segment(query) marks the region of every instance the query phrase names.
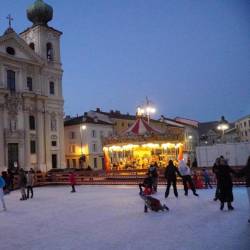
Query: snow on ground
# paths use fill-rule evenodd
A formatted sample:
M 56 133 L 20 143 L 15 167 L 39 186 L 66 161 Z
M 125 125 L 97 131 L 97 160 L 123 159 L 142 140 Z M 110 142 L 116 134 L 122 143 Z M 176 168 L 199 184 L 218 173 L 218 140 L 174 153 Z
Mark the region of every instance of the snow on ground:
M 187 198 L 183 194 L 183 190 L 179 189 L 179 199 L 174 198 L 172 192 L 166 202 L 170 209 L 170 212 L 150 212 L 146 214 L 143 211 L 143 201 L 138 195 L 138 188 L 130 186 L 77 186 L 77 193 L 70 194 L 70 187 L 64 186 L 60 187 L 48 187 L 36 188 L 34 199 L 26 201 L 19 201 L 20 193 L 16 191 L 5 197 L 8 208 L 8 212 L 0 212 L 0 249 L 7 250 L 82 250 L 94 250 L 98 249 L 109 250 L 132 249 L 149 250 L 203 250 L 210 249 L 215 250 L 219 249 L 226 250 L 250 250 L 250 226 L 247 222 L 249 212 L 246 188 L 234 188 L 235 201 L 235 210 L 230 212 L 226 210 L 222 212 L 218 209 L 220 203 L 213 201 L 214 190 L 199 190 L 200 197 L 195 197 L 190 194 Z M 160 187 L 159 192 L 156 196 L 163 201 L 164 187 Z

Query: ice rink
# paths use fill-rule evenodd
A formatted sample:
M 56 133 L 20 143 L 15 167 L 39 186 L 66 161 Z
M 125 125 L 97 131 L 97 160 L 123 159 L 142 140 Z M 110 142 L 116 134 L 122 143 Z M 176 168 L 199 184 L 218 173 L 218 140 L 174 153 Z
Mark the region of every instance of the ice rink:
M 213 201 L 214 190 L 198 190 L 200 197 L 195 197 L 190 193 L 188 197 L 184 197 L 183 190 L 179 189 L 179 198 L 177 199 L 173 196 L 172 189 L 166 204 L 170 208 L 170 212 L 143 212 L 143 200 L 139 197 L 137 188 L 132 186 L 77 186 L 77 193 L 70 193 L 70 187 L 63 186 L 59 187 L 43 187 L 34 189 L 34 199 L 25 201 L 19 201 L 20 193 L 16 191 L 5 197 L 8 212 L 0 212 L 0 250 L 7 250 L 82 250 L 93 250 L 97 249 L 110 250 L 130 249 L 147 250 L 211 250 L 221 249 L 226 250 L 250 250 L 250 225 L 247 221 L 250 212 L 245 188 L 234 188 L 234 194 L 235 198 L 234 211 L 220 211 L 218 202 Z M 160 187 L 157 197 L 164 201 L 164 187 Z

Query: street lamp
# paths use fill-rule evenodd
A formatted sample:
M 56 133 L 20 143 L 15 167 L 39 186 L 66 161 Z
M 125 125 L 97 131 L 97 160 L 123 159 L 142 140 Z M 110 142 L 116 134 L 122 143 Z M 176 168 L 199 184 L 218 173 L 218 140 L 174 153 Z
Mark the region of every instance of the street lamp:
M 222 116 L 220 121 L 219 122 L 218 127 L 217 125 L 217 129 L 222 131 L 222 141 L 223 139 L 225 130 L 229 129 L 229 124 L 227 120 L 226 120 L 224 116 Z
M 83 131 L 87 129 L 86 125 L 80 125 L 80 132 L 81 146 L 81 165 L 82 167 L 83 157 Z
M 137 109 L 137 113 L 139 116 L 146 115 L 147 117 L 147 121 L 149 125 L 150 118 L 150 114 L 154 114 L 156 111 L 156 110 L 150 103 L 147 97 L 146 99 L 146 104 L 143 108 L 139 107 Z

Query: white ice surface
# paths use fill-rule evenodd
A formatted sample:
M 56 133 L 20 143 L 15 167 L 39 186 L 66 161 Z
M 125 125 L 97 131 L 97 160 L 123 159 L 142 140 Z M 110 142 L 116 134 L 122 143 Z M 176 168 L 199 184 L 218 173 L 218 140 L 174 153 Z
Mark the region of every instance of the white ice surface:
M 34 200 L 19 201 L 20 193 L 16 191 L 5 197 L 8 210 L 7 212 L 0 212 L 0 250 L 60 250 L 89 250 L 103 249 L 108 250 L 133 249 L 144 250 L 207 250 L 250 250 L 250 224 L 246 222 L 249 217 L 249 207 L 245 188 L 234 188 L 235 203 L 234 201 L 235 210 L 231 212 L 226 210 L 222 212 L 219 209 L 219 203 L 213 201 L 214 190 L 199 190 L 200 198 L 195 197 L 190 194 L 187 198 L 183 194 L 183 190 L 179 190 L 179 199 L 174 198 L 172 191 L 166 202 L 171 212 L 150 212 L 146 214 L 143 211 L 143 202 L 138 195 L 138 188 L 129 186 L 77 186 L 77 193 L 70 194 L 70 187 L 65 186 L 61 187 L 51 187 L 35 188 L 34 193 Z M 163 201 L 164 190 L 162 186 L 156 196 Z

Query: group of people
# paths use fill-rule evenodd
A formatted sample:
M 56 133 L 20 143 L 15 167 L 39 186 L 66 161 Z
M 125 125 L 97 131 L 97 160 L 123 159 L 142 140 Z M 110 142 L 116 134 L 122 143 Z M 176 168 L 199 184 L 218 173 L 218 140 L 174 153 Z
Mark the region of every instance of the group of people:
M 26 200 L 30 198 L 33 198 L 33 187 L 35 183 L 35 173 L 33 169 L 32 168 L 26 173 L 22 168 L 18 170 L 20 193 L 21 191 L 21 196 L 20 201 Z M 2 176 L 0 176 L 0 198 L 4 212 L 5 211 L 7 210 L 6 205 L 4 200 L 4 196 L 5 194 L 9 194 L 13 189 L 14 177 L 14 175 L 8 171 L 9 172 L 2 172 Z
M 212 170 L 216 177 L 217 182 L 214 201 L 220 200 L 220 210 L 224 210 L 225 203 L 227 203 L 228 210 L 234 210 L 232 203 L 234 199 L 233 194 L 233 183 L 231 175 L 232 174 L 236 177 L 246 177 L 246 183 L 249 201 L 250 205 L 250 155 L 244 168 L 237 171 L 231 168 L 224 157 L 220 156 L 216 160 Z M 165 198 L 169 197 L 170 187 L 173 186 L 173 191 L 175 196 L 178 197 L 177 185 L 177 175 L 182 178 L 182 182 L 184 187 L 184 195 L 187 196 L 188 194 L 188 189 L 190 188 L 194 196 L 199 196 L 196 191 L 196 188 L 194 184 L 189 166 L 182 160 L 179 163 L 178 167 L 174 165 L 173 161 L 171 159 L 165 169 L 164 175 L 166 180 L 166 185 Z M 148 171 L 147 176 L 144 180 L 143 183 L 139 184 L 140 194 L 150 195 L 157 191 L 158 176 L 157 169 L 157 164 L 155 164 L 150 166 Z M 203 174 L 205 186 L 207 189 L 208 187 L 212 188 L 209 175 L 207 170 L 203 169 Z M 248 221 L 250 224 L 250 217 Z M 144 186 L 144 190 L 142 189 Z

